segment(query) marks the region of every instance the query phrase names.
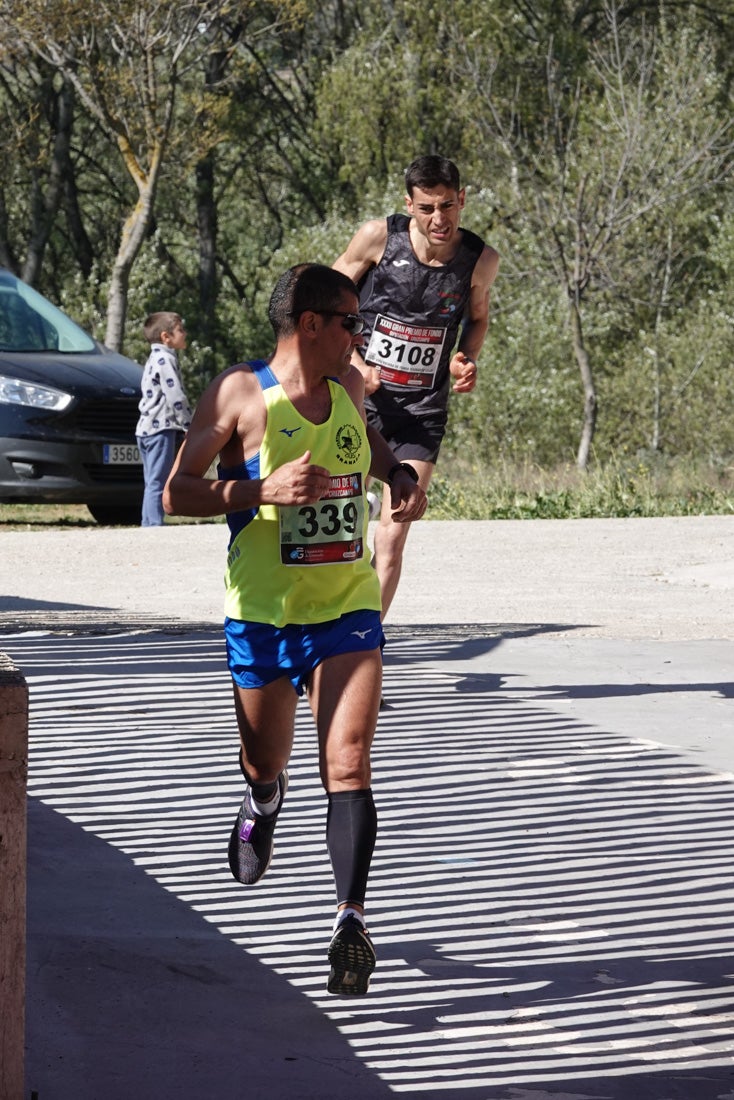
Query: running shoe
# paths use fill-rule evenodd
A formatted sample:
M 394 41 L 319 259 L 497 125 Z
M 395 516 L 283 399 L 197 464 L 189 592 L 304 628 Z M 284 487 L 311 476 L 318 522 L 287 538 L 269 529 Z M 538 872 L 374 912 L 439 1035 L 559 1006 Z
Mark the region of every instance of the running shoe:
M 344 996 L 363 995 L 367 993 L 371 974 L 376 964 L 376 954 L 368 932 L 357 918 L 351 915 L 341 922 L 335 932 L 328 949 L 328 957 L 331 967 L 327 988 L 329 993 Z
M 288 775 L 285 769 L 279 776 L 280 801 L 276 812 L 266 816 L 255 814 L 251 805 L 250 790 L 248 785 L 231 834 L 228 851 L 229 865 L 234 878 L 241 883 L 249 885 L 256 883 L 266 872 L 272 859 L 274 843 L 273 838 L 275 826 L 288 786 Z

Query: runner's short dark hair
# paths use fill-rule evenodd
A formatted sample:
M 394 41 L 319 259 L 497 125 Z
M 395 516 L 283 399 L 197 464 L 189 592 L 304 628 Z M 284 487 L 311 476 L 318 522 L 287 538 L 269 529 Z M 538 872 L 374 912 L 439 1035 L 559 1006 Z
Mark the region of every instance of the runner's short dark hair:
M 414 187 L 423 190 L 430 190 L 438 186 L 445 186 L 458 192 L 461 188 L 459 170 L 453 162 L 445 157 L 437 155 L 426 155 L 415 159 L 405 171 L 405 184 L 408 195 L 412 197 Z
M 356 286 L 348 276 L 326 265 L 311 263 L 303 263 L 290 268 L 279 277 L 271 296 L 268 314 L 276 338 L 292 334 L 295 329 L 298 317 L 309 310 L 327 312 L 338 307 L 344 293 L 358 294 Z

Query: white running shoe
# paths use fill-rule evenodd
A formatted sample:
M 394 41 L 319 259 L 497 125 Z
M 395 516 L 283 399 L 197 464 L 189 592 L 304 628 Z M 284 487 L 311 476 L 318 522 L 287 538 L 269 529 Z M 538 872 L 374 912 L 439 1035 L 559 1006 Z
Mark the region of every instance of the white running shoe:
M 381 500 L 375 493 L 368 491 L 366 495 L 368 504 L 369 514 L 369 521 L 376 520 L 379 516 L 381 511 Z

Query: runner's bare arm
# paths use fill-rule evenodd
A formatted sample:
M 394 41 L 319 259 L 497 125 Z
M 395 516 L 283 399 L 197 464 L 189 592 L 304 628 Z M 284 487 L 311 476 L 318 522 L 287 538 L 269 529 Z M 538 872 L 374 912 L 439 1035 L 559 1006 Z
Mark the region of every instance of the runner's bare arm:
M 452 358 L 449 370 L 455 381 L 453 388 L 454 392 L 461 393 L 471 392 L 476 385 L 477 373 L 476 362 L 487 334 L 489 322 L 490 289 L 496 277 L 499 265 L 499 257 L 498 252 L 486 245 L 474 269 L 468 307 L 468 316 L 461 335 L 458 349 Z
M 369 269 L 379 263 L 384 253 L 387 241 L 387 223 L 385 219 L 373 219 L 364 223 L 357 231 L 351 239 L 345 250 L 332 265 L 334 269 L 340 271 L 357 283 Z
M 389 445 L 376 429 L 368 425 L 367 430 L 368 439 L 372 450 L 372 460 L 369 472 L 385 485 L 385 491 L 390 491 L 391 503 L 391 518 L 396 522 L 410 522 L 422 518 L 427 508 L 427 495 L 407 470 L 399 468 L 401 464 Z
M 326 469 L 310 464 L 310 452 L 274 471 L 266 479 L 218 480 L 207 475 L 218 455 L 225 467 L 238 465 L 257 452 L 264 432 L 265 412 L 258 383 L 249 371 L 237 366 L 223 373 L 207 389 L 198 402 L 187 436 L 177 456 L 163 494 L 163 506 L 167 514 L 206 517 L 227 514 L 269 503 L 292 504 L 312 503 L 322 496 L 329 484 L 329 474 Z
M 363 224 L 352 238 L 344 252 L 331 266 L 347 275 L 356 283 L 373 267 L 382 259 L 387 241 L 387 223 L 385 219 L 373 219 Z M 355 350 L 352 356 L 352 362 L 361 372 L 365 381 L 365 393 L 370 394 L 380 387 L 380 377 L 378 369 L 365 363 L 359 352 Z
M 406 471 L 396 471 L 399 462 L 388 443 L 376 429 L 367 424 L 363 401 L 365 388 L 361 372 L 354 367 L 342 383 L 355 405 L 364 423 L 372 454 L 370 473 L 390 488 L 393 518 L 397 522 L 409 522 L 422 518 L 427 506 L 427 497 L 424 491 Z

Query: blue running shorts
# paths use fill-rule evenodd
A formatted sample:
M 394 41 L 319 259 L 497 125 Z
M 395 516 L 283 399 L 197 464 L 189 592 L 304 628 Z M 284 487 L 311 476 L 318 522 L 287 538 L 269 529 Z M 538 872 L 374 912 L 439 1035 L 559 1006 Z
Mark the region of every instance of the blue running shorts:
M 379 611 L 365 610 L 347 613 L 338 619 L 318 624 L 289 624 L 281 628 L 261 623 L 225 618 L 224 627 L 228 665 L 234 682 L 242 688 L 259 688 L 284 676 L 288 677 L 299 695 L 303 695 L 306 682 L 314 668 L 327 658 L 344 653 L 372 650 L 384 646 L 385 640 Z

